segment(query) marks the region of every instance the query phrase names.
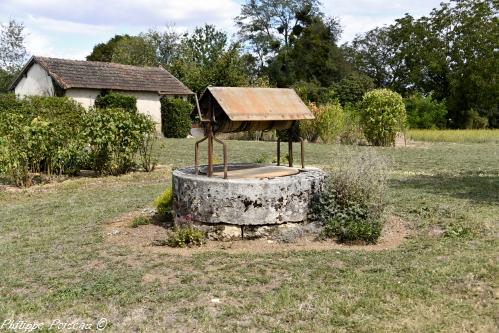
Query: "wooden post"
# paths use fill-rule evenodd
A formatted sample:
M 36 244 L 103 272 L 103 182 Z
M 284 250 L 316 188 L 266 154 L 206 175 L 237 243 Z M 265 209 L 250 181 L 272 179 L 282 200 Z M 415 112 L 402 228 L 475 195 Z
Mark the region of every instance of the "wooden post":
M 293 167 L 293 143 L 291 137 L 291 135 L 288 139 L 288 155 L 289 167 Z

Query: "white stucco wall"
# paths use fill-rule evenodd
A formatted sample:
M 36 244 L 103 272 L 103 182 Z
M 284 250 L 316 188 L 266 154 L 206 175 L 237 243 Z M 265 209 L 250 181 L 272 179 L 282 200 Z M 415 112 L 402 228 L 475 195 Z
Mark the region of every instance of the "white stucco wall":
M 156 129 L 158 133 L 161 133 L 161 108 L 160 97 L 158 93 L 148 92 L 135 92 L 123 91 L 122 93 L 133 96 L 137 98 L 137 109 L 138 111 L 147 115 L 150 115 L 156 124 Z
M 116 91 L 117 92 L 136 97 L 137 99 L 137 110 L 143 114 L 150 115 L 156 124 L 157 133 L 161 133 L 161 108 L 160 97 L 157 93 L 149 92 Z M 83 105 L 85 108 L 94 107 L 95 100 L 100 93 L 100 90 L 86 89 L 67 89 L 65 95 L 72 98 Z
M 41 66 L 35 63 L 30 68 L 27 72 L 25 77 L 22 78 L 18 83 L 15 88 L 15 94 L 21 96 L 37 95 L 40 96 L 54 96 L 54 88 L 51 77 L 48 74 Z
M 100 90 L 92 89 L 88 89 L 70 88 L 72 89 L 67 89 L 65 92 L 65 96 L 71 97 L 72 98 L 83 106 L 88 109 L 89 108 L 94 106 L 95 101 L 96 97 L 100 94 Z

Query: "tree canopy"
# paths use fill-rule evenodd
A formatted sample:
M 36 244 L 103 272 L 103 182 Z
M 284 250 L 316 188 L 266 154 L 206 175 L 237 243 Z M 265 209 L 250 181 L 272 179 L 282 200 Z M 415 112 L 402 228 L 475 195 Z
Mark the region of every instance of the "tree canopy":
M 435 9 L 427 16 L 416 19 L 407 14 L 388 27 L 376 28 L 356 38 L 352 43 L 345 47 L 348 59 L 354 66 L 356 70 L 372 77 L 378 86 L 391 88 L 405 96 L 418 92 L 427 95 L 431 93 L 437 100 L 447 100 L 449 127 L 464 127 L 474 115 L 486 118 L 490 126 L 499 127 L 499 88 L 498 75 L 499 63 L 498 50 L 499 32 L 498 3 L 491 0 L 453 0 L 449 3 L 442 3 L 440 8 Z

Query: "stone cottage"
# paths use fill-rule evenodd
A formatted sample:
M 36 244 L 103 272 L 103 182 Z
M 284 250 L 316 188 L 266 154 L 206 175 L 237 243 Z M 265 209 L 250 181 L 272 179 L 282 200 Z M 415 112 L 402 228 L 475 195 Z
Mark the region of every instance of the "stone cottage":
M 112 63 L 89 61 L 82 61 L 52 58 L 33 56 L 24 67 L 20 74 L 11 85 L 10 89 L 20 96 L 34 95 L 45 96 L 69 96 L 87 108 L 94 106 L 95 98 L 104 91 L 113 91 L 135 96 L 137 100 L 137 111 L 151 116 L 157 124 L 158 132 L 161 128 L 161 111 L 160 98 L 164 96 L 186 97 L 195 94 L 166 70 L 160 67 L 141 67 Z

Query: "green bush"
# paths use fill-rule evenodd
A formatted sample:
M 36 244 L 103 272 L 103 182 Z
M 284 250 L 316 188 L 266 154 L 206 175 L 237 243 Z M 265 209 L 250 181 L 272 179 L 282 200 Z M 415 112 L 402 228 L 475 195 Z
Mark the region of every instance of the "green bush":
M 377 89 L 366 93 L 360 105 L 360 121 L 365 137 L 372 145 L 379 146 L 389 146 L 395 144 L 396 133 L 404 129 L 406 120 L 406 115 L 405 106 L 402 98 L 399 94 L 388 89 Z
M 415 94 L 404 99 L 407 115 L 407 120 L 409 128 L 426 129 L 445 128 L 446 124 L 447 110 L 445 102 L 439 102 L 435 100 L 430 96 L 426 97 L 419 94 Z
M 88 161 L 91 168 L 99 174 L 107 174 L 116 175 L 128 172 L 135 166 L 135 157 L 141 146 L 144 142 L 144 136 L 152 134 L 155 130 L 154 123 L 150 117 L 140 113 L 124 112 L 124 109 L 93 109 L 86 113 L 84 121 L 82 134 L 88 147 Z
M 30 186 L 32 173 L 44 172 L 50 176 L 54 173 L 63 174 L 73 174 L 78 172 L 83 153 L 84 144 L 80 139 L 80 132 L 83 116 L 85 111 L 81 105 L 69 98 L 51 97 L 27 97 L 19 100 L 10 95 L 0 95 L 0 142 L 2 154 L 0 158 L 1 170 L 8 175 L 14 183 L 20 186 Z
M 467 118 L 465 124 L 465 128 L 468 129 L 484 129 L 488 127 L 489 123 L 488 118 L 484 116 L 480 116 L 480 115 L 476 110 L 472 109 L 467 113 Z
M 206 242 L 206 237 L 205 233 L 198 229 L 192 226 L 188 226 L 184 227 L 178 228 L 166 239 L 166 245 L 173 247 L 183 247 L 200 246 Z
M 118 108 L 126 110 L 126 111 L 135 112 L 137 111 L 137 101 L 136 97 L 119 93 L 113 92 L 102 94 L 98 96 L 95 101 L 95 107 L 98 108 L 108 109 L 109 108 Z
M 345 117 L 344 118 L 343 128 L 339 136 L 340 143 L 344 144 L 355 145 L 365 145 L 365 138 L 360 125 L 360 116 L 358 111 L 355 106 L 351 104 L 347 104 L 344 108 Z
M 315 119 L 300 121 L 300 127 L 299 127 L 301 136 L 311 142 L 316 142 L 319 136 L 324 143 L 334 142 L 343 129 L 344 126 L 345 116 L 343 109 L 337 100 L 320 106 L 318 106 L 314 103 L 309 103 L 309 108 L 314 115 Z
M 169 187 L 160 195 L 155 199 L 154 203 L 156 207 L 158 214 L 163 215 L 167 215 L 171 213 L 173 200 L 173 192 L 171 187 Z
M 339 102 L 335 101 L 324 105 L 319 107 L 320 111 L 316 116 L 316 121 L 317 131 L 320 138 L 325 143 L 335 142 L 336 138 L 341 132 L 343 129 L 345 119 L 345 115 L 343 110 Z
M 187 101 L 177 98 L 161 98 L 162 131 L 165 137 L 170 138 L 185 138 L 190 132 L 192 122 L 190 116 L 191 112 L 193 109 L 191 104 Z
M 333 85 L 333 89 L 339 101 L 342 106 L 354 105 L 361 101 L 364 94 L 371 90 L 375 87 L 372 79 L 365 75 L 357 73 L 353 73 L 344 78 L 339 82 Z
M 293 86 L 294 89 L 303 101 L 305 103 L 314 103 L 319 105 L 328 103 L 334 101 L 337 97 L 336 93 L 332 88 L 322 87 L 316 83 L 312 82 L 299 82 Z
M 83 166 L 89 166 L 99 173 L 119 174 L 128 171 L 134 165 L 137 153 L 146 171 L 154 166 L 151 155 L 155 132 L 154 122 L 147 116 L 136 112 L 126 112 L 121 109 L 99 109 L 87 111 L 77 102 L 67 97 L 43 97 L 35 96 L 18 99 L 12 94 L 0 95 L 0 172 L 7 174 L 14 183 L 20 186 L 30 186 L 33 173 L 58 174 L 75 175 Z
M 373 151 L 366 154 L 351 158 L 340 164 L 340 168 L 329 172 L 324 189 L 314 196 L 311 205 L 310 219 L 320 223 L 324 226 L 323 234 L 327 237 L 335 237 L 341 242 L 347 242 L 360 241 L 368 243 L 375 243 L 381 234 L 382 224 L 382 214 L 385 206 L 384 201 L 387 183 L 388 165 L 386 161 L 378 156 Z

